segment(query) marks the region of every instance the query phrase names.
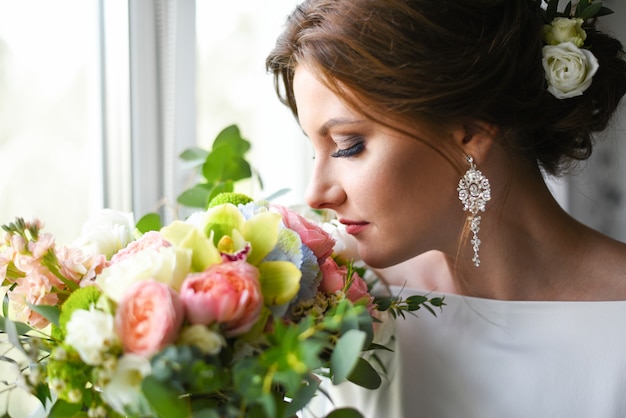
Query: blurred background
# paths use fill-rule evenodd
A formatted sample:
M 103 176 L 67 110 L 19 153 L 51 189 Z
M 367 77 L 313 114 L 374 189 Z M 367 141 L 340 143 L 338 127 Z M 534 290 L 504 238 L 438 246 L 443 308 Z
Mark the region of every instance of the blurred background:
M 0 223 L 7 223 L 17 217 L 39 217 L 60 242 L 67 242 L 77 235 L 83 221 L 94 211 L 104 206 L 134 212 L 137 218 L 155 210 L 171 221 L 176 197 L 190 182 L 190 171 L 179 158 L 180 151 L 192 146 L 210 147 L 215 135 L 229 124 L 237 124 L 252 146 L 249 158 L 264 182 L 263 190 L 254 187 L 249 191 L 256 197 L 263 197 L 285 188 L 291 191 L 280 198 L 283 203 L 301 204 L 313 153 L 288 110 L 275 97 L 271 78 L 264 70 L 264 60 L 297 0 L 239 0 L 221 3 L 209 0 L 0 0 Z M 591 160 L 580 166 L 576 177 L 548 181 L 563 206 L 581 221 L 621 240 L 626 240 L 626 117 L 623 105 L 621 114 L 602 138 Z M 626 6 L 617 0 L 604 0 L 604 4 L 618 13 L 601 19 L 601 26 L 626 42 L 626 27 L 622 24 Z
M 210 147 L 215 136 L 227 125 L 236 124 L 252 145 L 249 158 L 265 183 L 262 190 L 252 184 L 248 192 L 259 199 L 286 188 L 291 190 L 278 199 L 284 204 L 302 204 L 313 152 L 290 113 L 275 97 L 271 77 L 265 72 L 264 59 L 273 46 L 287 16 L 299 0 L 237 0 L 222 2 L 203 0 L 0 0 L 0 224 L 11 222 L 16 216 L 41 218 L 60 243 L 68 243 L 79 234 L 80 227 L 90 214 L 103 207 L 134 212 L 137 219 L 148 212 L 159 211 L 166 222 L 172 220 L 176 197 L 188 186 L 192 173 L 178 157 L 183 150 L 193 146 Z M 620 240 L 626 241 L 626 103 L 622 103 L 621 112 L 601 139 L 590 161 L 578 167 L 577 176 L 547 180 L 558 200 L 575 218 Z M 603 4 L 617 12 L 601 19 L 600 26 L 626 43 L 626 1 L 605 0 Z M 7 390 L 14 382 L 0 383 L 0 415 L 25 403 L 24 393 Z M 1 370 L 0 382 L 8 375 Z
M 214 2 L 210 0 L 23 0 L 0 0 L 0 224 L 5 224 L 17 217 L 39 217 L 60 241 L 66 242 L 77 236 L 83 221 L 94 211 L 104 206 L 134 212 L 137 218 L 148 212 L 158 211 L 167 219 L 174 216 L 175 199 L 189 183 L 191 172 L 178 157 L 181 151 L 194 145 L 209 148 L 216 135 L 227 125 L 237 124 L 245 138 L 253 143 L 248 157 L 263 179 L 264 188 L 249 191 L 260 198 L 285 188 L 291 190 L 281 199 L 300 204 L 312 153 L 291 114 L 275 97 L 272 79 L 265 71 L 264 61 L 296 0 Z

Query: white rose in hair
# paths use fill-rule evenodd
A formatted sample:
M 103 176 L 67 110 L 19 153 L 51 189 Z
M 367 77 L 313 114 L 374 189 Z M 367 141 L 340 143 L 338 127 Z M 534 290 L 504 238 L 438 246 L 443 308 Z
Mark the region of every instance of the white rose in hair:
M 570 42 L 565 42 L 558 45 L 547 45 L 542 48 L 543 57 L 542 61 L 548 85 L 548 91 L 553 94 L 556 98 L 561 99 L 569 98 L 581 95 L 591 84 L 593 75 L 595 74 L 599 66 L 597 60 L 593 54 L 588 50 L 579 48 L 574 44 Z
M 557 17 L 552 21 L 550 25 L 544 25 L 544 39 L 547 44 L 552 45 L 557 45 L 564 42 L 571 42 L 580 48 L 583 44 L 587 36 L 585 30 L 582 29 L 583 19 L 577 18 L 571 18 Z

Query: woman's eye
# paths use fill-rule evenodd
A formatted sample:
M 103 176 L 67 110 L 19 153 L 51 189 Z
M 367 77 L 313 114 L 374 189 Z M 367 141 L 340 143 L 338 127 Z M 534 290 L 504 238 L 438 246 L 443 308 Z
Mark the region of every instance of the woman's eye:
M 349 147 L 344 149 L 340 149 L 332 153 L 330 157 L 337 158 L 341 158 L 352 157 L 357 155 L 363 151 L 365 147 L 363 142 L 359 142 Z

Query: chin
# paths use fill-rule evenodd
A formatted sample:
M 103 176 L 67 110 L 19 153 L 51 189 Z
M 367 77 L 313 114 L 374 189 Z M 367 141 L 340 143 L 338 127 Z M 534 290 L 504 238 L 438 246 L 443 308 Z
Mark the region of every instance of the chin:
M 359 246 L 358 250 L 360 259 L 370 267 L 376 269 L 386 269 L 406 262 L 418 258 L 423 254 L 394 252 L 390 254 L 383 252 L 375 252 L 367 251 L 367 248 L 363 246 Z
M 383 269 L 398 264 L 406 259 L 398 258 L 396 261 L 395 257 L 389 257 L 383 254 L 379 253 L 368 253 L 359 248 L 359 254 L 362 261 L 370 267 L 376 269 Z

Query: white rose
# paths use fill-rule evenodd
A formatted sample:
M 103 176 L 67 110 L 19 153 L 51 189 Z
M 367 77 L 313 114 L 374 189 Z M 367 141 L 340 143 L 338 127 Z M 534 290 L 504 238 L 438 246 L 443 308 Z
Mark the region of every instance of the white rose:
M 577 18 L 573 18 L 557 17 L 552 21 L 550 25 L 544 25 L 544 40 L 549 45 L 557 45 L 564 42 L 571 42 L 580 48 L 585 42 L 587 35 L 583 28 L 582 30 L 583 19 Z
M 105 268 L 95 281 L 106 295 L 115 302 L 119 302 L 128 288 L 134 283 L 152 278 L 156 281 L 170 285 L 173 289 L 178 290 L 191 268 L 191 250 L 171 246 L 169 247 L 162 247 L 157 250 L 151 249 L 146 249 L 124 259 Z
M 78 309 L 72 313 L 70 320 L 66 323 L 66 335 L 65 342 L 76 350 L 81 358 L 86 364 L 93 365 L 100 365 L 103 360 L 103 356 L 112 347 L 118 343 L 118 339 L 114 331 L 114 317 L 108 313 L 92 308 L 89 310 Z
M 571 42 L 565 42 L 558 45 L 547 45 L 542 48 L 543 57 L 542 61 L 548 85 L 548 91 L 553 94 L 556 98 L 561 99 L 582 95 L 585 90 L 591 85 L 593 75 L 595 74 L 599 66 L 597 60 L 593 54 L 588 50 L 579 48 Z
M 119 359 L 115 371 L 110 382 L 103 388 L 101 396 L 103 400 L 117 412 L 123 416 L 127 416 L 131 414 L 139 416 L 153 416 L 153 412 L 141 391 L 141 383 L 143 379 L 151 373 L 151 367 L 148 359 L 132 354 L 126 354 Z
M 331 237 L 336 241 L 332 252 L 347 261 L 353 260 L 355 261 L 360 259 L 358 251 L 358 247 L 356 239 L 345 231 L 345 226 L 339 223 L 335 219 L 322 224 L 322 229 L 331 235 Z
M 70 246 L 79 248 L 89 255 L 104 254 L 108 259 L 114 254 L 134 239 L 135 225 L 134 217 L 132 213 L 127 213 L 109 209 L 103 209 L 87 220 L 82 229 L 81 236 Z

